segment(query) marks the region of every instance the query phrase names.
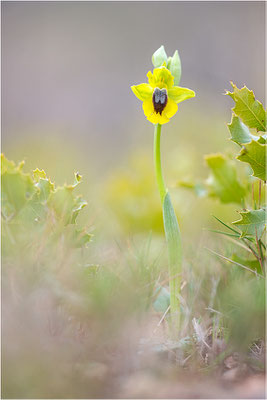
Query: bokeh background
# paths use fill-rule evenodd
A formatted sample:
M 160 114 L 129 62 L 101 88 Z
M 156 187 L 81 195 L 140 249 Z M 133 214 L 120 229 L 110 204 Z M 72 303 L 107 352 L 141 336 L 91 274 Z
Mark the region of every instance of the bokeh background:
M 240 87 L 246 84 L 260 101 L 264 101 L 265 73 L 264 40 L 265 19 L 264 2 L 2 2 L 2 150 L 8 158 L 18 161 L 24 159 L 28 168 L 44 168 L 51 178 L 59 183 L 72 180 L 74 171 L 79 171 L 85 177 L 81 191 L 89 197 L 92 205 L 95 198 L 98 205 L 105 198 L 115 213 L 116 224 L 124 225 L 121 209 L 129 207 L 129 199 L 138 196 L 136 187 L 140 187 L 143 179 L 143 190 L 140 195 L 143 203 L 155 189 L 152 154 L 153 127 L 144 117 L 140 103 L 130 91 L 130 85 L 146 81 L 146 73 L 152 68 L 151 55 L 163 43 L 169 56 L 178 48 L 182 63 L 182 76 L 180 85 L 196 90 L 196 98 L 181 104 L 177 115 L 164 128 L 162 144 L 163 160 L 168 187 L 175 187 L 178 179 L 207 178 L 207 170 L 203 158 L 204 154 L 235 148 L 229 141 L 226 123 L 230 121 L 232 102 L 223 92 L 231 89 L 230 80 Z M 188 194 L 177 191 L 174 195 L 180 196 L 180 212 L 187 227 L 188 207 L 194 209 L 197 205 L 188 201 Z M 152 206 L 134 202 L 133 218 L 143 209 L 142 221 Z M 118 202 L 114 196 L 114 188 L 121 193 L 122 200 L 117 208 L 111 206 Z M 160 222 L 160 208 L 157 204 L 155 212 Z M 125 189 L 125 180 L 133 186 Z M 194 229 L 189 222 L 188 228 L 189 234 Z M 148 229 L 151 220 L 143 228 Z M 154 202 L 158 203 L 157 193 Z M 103 215 L 103 209 L 97 213 Z
M 218 316 L 227 314 L 232 306 L 237 310 L 229 329 L 233 348 L 246 352 L 252 340 L 263 337 L 264 311 L 263 289 L 249 275 L 210 254 L 206 247 L 228 257 L 239 250 L 233 243 L 206 231 L 212 228 L 219 229 L 213 214 L 228 223 L 238 219 L 239 204 L 222 202 L 181 186 L 180 181 L 200 185 L 208 179 L 209 171 L 204 159 L 207 154 L 221 152 L 233 160 L 239 150 L 229 139 L 227 124 L 231 119 L 232 99 L 222 94 L 231 89 L 230 81 L 253 90 L 257 99 L 264 103 L 265 75 L 265 3 L 244 1 L 175 2 L 2 2 L 1 6 L 2 12 L 2 150 L 7 158 L 18 162 L 25 159 L 24 171 L 29 172 L 36 168 L 43 169 L 55 184 L 72 183 L 76 170 L 84 177 L 82 183 L 75 189 L 89 204 L 77 217 L 77 224 L 94 235 L 87 248 L 75 252 L 63 233 L 54 243 L 52 228 L 39 237 L 40 232 L 25 225 L 17 232 L 19 247 L 7 236 L 3 272 L 3 342 L 4 398 L 110 398 L 142 398 L 213 397 L 229 398 L 249 396 L 246 385 L 240 384 L 240 392 L 217 392 L 226 390 L 224 383 L 218 388 L 211 379 L 201 387 L 204 374 L 199 381 L 201 388 L 192 384 L 192 378 L 199 365 L 204 371 L 202 354 L 193 341 L 185 351 L 184 360 L 189 360 L 189 379 L 178 373 L 169 374 L 172 354 L 159 360 L 152 351 L 144 365 L 139 356 L 151 338 L 165 350 L 166 329 L 158 326 L 163 310 L 156 315 L 150 306 L 160 287 L 168 288 L 167 256 L 163 230 L 161 206 L 153 172 L 153 126 L 144 118 L 141 103 L 130 90 L 131 85 L 145 82 L 147 72 L 152 69 L 151 55 L 163 44 L 169 57 L 178 48 L 182 63 L 181 85 L 196 91 L 196 97 L 180 104 L 178 112 L 162 130 L 162 159 L 165 178 L 171 194 L 182 232 L 184 259 L 183 269 L 184 325 L 179 335 L 183 340 L 194 335 L 192 320 L 196 327 L 203 327 L 205 337 L 210 337 L 210 327 L 221 344 L 219 333 L 226 337 L 228 333 Z M 235 160 L 239 181 L 247 186 L 248 173 L 244 164 Z M 212 307 L 219 308 L 219 314 L 212 314 Z M 263 349 L 259 354 L 263 366 Z

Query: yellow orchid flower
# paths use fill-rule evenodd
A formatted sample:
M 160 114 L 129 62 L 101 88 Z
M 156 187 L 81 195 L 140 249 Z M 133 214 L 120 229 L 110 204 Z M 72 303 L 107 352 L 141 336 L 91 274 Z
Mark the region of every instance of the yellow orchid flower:
M 169 70 L 164 66 L 162 66 L 153 70 L 153 75 L 150 70 L 147 75 L 148 79 L 148 83 L 144 83 L 130 87 L 139 100 L 143 101 L 143 110 L 145 115 L 150 122 L 154 124 L 164 124 L 168 122 L 172 116 L 174 116 L 178 109 L 177 104 L 185 100 L 195 96 L 195 92 L 189 89 L 177 86 L 174 86 L 174 78 Z

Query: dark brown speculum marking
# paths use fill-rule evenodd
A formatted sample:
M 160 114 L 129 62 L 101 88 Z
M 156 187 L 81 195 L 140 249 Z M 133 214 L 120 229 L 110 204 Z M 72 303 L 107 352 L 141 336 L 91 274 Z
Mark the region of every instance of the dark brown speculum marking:
M 161 116 L 162 112 L 166 106 L 168 98 L 167 93 L 167 91 L 164 87 L 163 89 L 155 88 L 153 94 L 153 104 L 155 112 L 160 114 Z

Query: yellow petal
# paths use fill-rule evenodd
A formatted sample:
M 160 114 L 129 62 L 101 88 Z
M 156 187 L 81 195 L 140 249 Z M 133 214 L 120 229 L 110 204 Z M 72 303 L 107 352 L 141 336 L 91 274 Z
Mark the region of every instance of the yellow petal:
M 190 98 L 195 97 L 195 92 L 187 88 L 180 87 L 176 86 L 171 87 L 173 88 L 168 89 L 168 94 L 169 98 L 173 100 L 175 103 L 179 103 L 185 100 Z
M 142 101 L 149 99 L 151 96 L 152 98 L 153 90 L 153 89 L 149 84 L 143 83 L 142 84 L 131 86 L 131 88 L 136 97 Z
M 153 75 L 150 70 L 147 75 L 149 84 L 154 88 L 157 87 L 161 89 L 164 88 L 170 88 L 172 87 L 174 82 L 174 78 L 171 73 L 166 67 L 162 66 L 163 67 L 155 68 L 153 71 Z
M 151 117 L 154 112 L 154 108 L 152 100 L 152 98 L 148 100 L 146 100 L 144 101 L 142 106 L 143 108 L 144 113 L 147 118 Z
M 166 117 L 170 119 L 176 113 L 178 109 L 178 107 L 177 105 L 172 99 L 168 98 L 167 104 L 165 108 L 164 109 L 162 114 Z

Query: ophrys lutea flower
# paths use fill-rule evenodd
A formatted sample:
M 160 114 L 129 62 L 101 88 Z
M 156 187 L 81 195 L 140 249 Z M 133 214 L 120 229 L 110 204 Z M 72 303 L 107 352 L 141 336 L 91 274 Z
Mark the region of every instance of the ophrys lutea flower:
M 169 70 L 164 66 L 154 69 L 152 74 L 150 70 L 147 75 L 148 79 L 148 83 L 144 83 L 130 87 L 137 98 L 143 101 L 143 110 L 145 115 L 150 122 L 154 124 L 164 124 L 168 122 L 172 116 L 174 116 L 178 109 L 177 104 L 185 100 L 195 96 L 195 92 L 189 89 L 177 86 L 174 86 L 174 78 Z

